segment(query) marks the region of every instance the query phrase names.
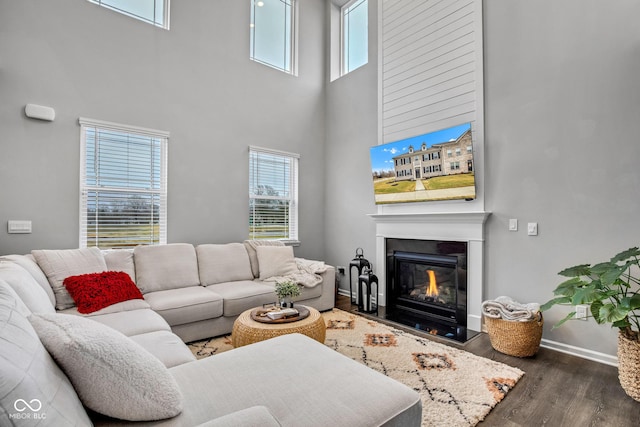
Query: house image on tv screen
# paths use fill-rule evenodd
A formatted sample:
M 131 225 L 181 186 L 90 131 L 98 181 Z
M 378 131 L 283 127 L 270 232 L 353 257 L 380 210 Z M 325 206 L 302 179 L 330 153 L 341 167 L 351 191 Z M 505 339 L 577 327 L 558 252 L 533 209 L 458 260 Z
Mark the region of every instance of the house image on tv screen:
M 396 175 L 396 180 L 407 180 L 424 179 L 439 176 L 473 172 L 473 154 L 471 134 L 470 128 L 456 140 L 454 141 L 437 144 L 427 147 L 427 143 L 423 143 L 418 151 L 414 150 L 413 146 L 409 146 L 408 153 L 394 157 L 394 168 Z
M 375 199 L 377 204 L 411 202 L 437 200 L 475 199 L 475 185 L 473 147 L 471 123 L 465 124 L 396 142 L 381 145 L 371 148 L 371 157 Z

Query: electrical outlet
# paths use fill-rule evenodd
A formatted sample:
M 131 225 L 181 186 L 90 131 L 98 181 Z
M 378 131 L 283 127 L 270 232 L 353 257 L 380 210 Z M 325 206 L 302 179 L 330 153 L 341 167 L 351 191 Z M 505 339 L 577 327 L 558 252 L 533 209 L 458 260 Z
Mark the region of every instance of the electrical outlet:
M 576 305 L 576 313 L 575 318 L 578 319 L 587 321 L 588 313 L 589 306 L 587 305 Z
M 345 273 L 345 267 L 341 266 L 337 266 L 336 268 L 339 274 L 344 275 Z

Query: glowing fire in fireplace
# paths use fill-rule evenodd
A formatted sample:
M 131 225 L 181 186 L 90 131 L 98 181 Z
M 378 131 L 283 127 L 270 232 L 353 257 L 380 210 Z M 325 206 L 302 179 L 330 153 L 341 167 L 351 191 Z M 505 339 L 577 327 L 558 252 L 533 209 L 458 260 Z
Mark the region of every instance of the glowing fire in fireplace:
M 435 276 L 435 272 L 433 270 L 429 270 L 427 271 L 429 278 L 429 286 L 426 293 L 428 297 L 434 297 L 439 295 Z

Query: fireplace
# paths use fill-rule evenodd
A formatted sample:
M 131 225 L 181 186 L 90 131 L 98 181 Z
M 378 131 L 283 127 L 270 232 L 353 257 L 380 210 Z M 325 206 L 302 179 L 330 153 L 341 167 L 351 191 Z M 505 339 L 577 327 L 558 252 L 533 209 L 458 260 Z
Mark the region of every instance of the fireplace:
M 378 213 L 368 215 L 375 222 L 376 236 L 376 256 L 373 264 L 381 285 L 376 296 L 376 302 L 386 310 L 388 305 L 387 266 L 389 250 L 422 253 L 429 253 L 413 243 L 409 244 L 407 242 L 419 242 L 429 241 L 432 249 L 435 242 L 462 242 L 467 244 L 466 253 L 466 309 L 467 313 L 466 324 L 467 331 L 481 331 L 481 316 L 483 296 L 484 236 L 484 223 L 492 213 L 483 211 L 447 212 L 423 212 L 419 209 L 411 212 L 404 208 L 396 206 L 381 206 Z M 412 325 L 423 326 L 423 320 Z M 444 255 L 452 255 L 452 251 L 445 251 Z M 397 246 L 399 242 L 404 242 L 401 246 Z M 404 323 L 409 324 L 410 320 Z
M 386 273 L 387 301 L 385 318 L 432 333 L 464 342 L 470 337 L 467 328 L 467 242 L 402 239 L 386 239 Z

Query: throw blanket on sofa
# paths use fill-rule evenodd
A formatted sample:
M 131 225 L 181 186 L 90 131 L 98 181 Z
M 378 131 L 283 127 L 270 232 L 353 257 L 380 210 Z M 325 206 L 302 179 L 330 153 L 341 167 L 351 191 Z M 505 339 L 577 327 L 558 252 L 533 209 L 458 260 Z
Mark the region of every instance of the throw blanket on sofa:
M 534 319 L 538 319 L 538 314 L 540 305 L 536 303 L 522 304 L 515 301 L 509 297 L 501 296 L 493 300 L 488 300 L 482 303 L 483 314 L 488 317 L 516 321 L 529 321 Z
M 295 258 L 296 264 L 298 271 L 292 274 L 285 276 L 275 276 L 264 279 L 264 281 L 275 282 L 287 281 L 288 280 L 308 288 L 313 288 L 322 282 L 323 278 L 319 275 L 326 272 L 327 268 L 324 262 L 320 261 L 309 260 L 302 258 Z

